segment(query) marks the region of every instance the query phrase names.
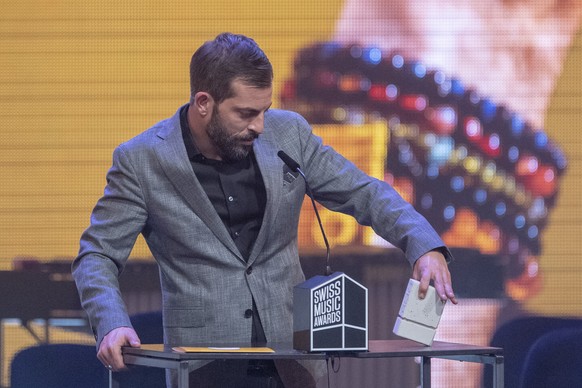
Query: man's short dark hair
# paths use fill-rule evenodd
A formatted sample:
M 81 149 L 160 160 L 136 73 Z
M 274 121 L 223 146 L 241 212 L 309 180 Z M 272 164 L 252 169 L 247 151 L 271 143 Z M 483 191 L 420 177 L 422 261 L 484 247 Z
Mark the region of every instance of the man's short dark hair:
M 233 80 L 238 79 L 251 86 L 259 88 L 264 88 L 272 86 L 273 73 L 272 66 L 266 55 L 254 40 L 243 35 L 227 33 L 222 33 L 213 40 L 205 43 L 193 54 L 190 65 L 190 75 L 191 99 L 198 92 L 207 92 L 219 103 L 233 95 L 231 84 Z

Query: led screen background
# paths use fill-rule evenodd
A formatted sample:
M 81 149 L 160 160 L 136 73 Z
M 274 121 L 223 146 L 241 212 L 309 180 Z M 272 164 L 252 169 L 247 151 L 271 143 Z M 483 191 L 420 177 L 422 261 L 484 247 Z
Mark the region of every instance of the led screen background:
M 2 267 L 9 268 L 14 257 L 35 257 L 45 260 L 73 257 L 77 250 L 78 238 L 87 224 L 92 206 L 102 192 L 113 147 L 173 113 L 188 99 L 188 65 L 193 49 L 222 31 L 244 33 L 256 39 L 273 62 L 275 73 L 274 106 L 281 106 L 286 82 L 295 79 L 294 64 L 300 52 L 318 43 L 335 41 L 345 4 L 340 1 L 297 1 L 292 3 L 263 1 L 213 2 L 200 5 L 190 1 L 102 1 L 93 3 L 74 1 L 2 1 L 0 20 L 0 109 L 2 133 L 0 161 L 2 184 L 0 188 L 0 240 Z M 581 227 L 580 165 L 582 161 L 579 127 L 582 116 L 579 65 L 582 60 L 582 37 L 578 33 L 571 44 L 541 124 L 549 139 L 563 151 L 567 165 L 560 179 L 556 197 L 540 236 L 540 250 L 535 259 L 539 264 L 539 278 L 522 302 L 530 311 L 556 315 L 582 315 L 582 303 L 573 290 L 580 276 Z M 133 253 L 134 258 L 150 257 L 146 245 L 140 239 Z M 541 14 L 546 11 L 543 2 L 523 2 L 539 8 Z M 361 25 L 374 23 L 360 16 Z M 414 54 L 415 45 L 407 45 L 408 52 Z M 438 46 L 439 36 L 435 35 L 431 41 Z

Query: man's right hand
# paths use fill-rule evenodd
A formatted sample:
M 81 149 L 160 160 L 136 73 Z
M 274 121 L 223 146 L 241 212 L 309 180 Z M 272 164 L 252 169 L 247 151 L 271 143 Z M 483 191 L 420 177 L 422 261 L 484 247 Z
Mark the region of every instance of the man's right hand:
M 123 359 L 121 349 L 123 346 L 140 347 L 141 343 L 137 334 L 133 328 L 129 327 L 120 327 L 110 331 L 103 339 L 99 347 L 97 358 L 103 363 L 105 367 L 113 371 L 118 371 L 126 369 Z

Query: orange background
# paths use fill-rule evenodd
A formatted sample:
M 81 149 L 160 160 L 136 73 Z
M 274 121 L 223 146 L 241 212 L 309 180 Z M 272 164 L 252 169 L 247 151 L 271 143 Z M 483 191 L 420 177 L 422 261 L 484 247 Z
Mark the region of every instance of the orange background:
M 30 256 L 45 260 L 75 257 L 80 234 L 87 225 L 92 207 L 102 192 L 113 147 L 171 114 L 188 99 L 188 65 L 192 51 L 203 42 L 226 30 L 253 36 L 270 57 L 275 69 L 275 97 L 280 94 L 282 81 L 291 77 L 293 59 L 296 52 L 312 42 L 330 40 L 343 3 L 333 0 L 282 2 L 260 0 L 231 2 L 223 0 L 200 4 L 190 1 L 101 1 L 97 2 L 29 0 L 0 1 L 0 130 L 0 268 L 10 269 L 14 257 Z M 582 274 L 580 255 L 582 251 L 582 197 L 580 193 L 582 150 L 578 127 L 582 119 L 580 83 L 582 56 L 582 35 L 578 34 L 571 49 L 547 115 L 545 128 L 550 138 L 558 142 L 567 155 L 569 167 L 562 181 L 557 205 L 550 214 L 550 224 L 543 234 L 543 251 L 540 262 L 544 282 L 541 292 L 525 302 L 528 309 L 541 314 L 582 316 L 582 304 L 576 289 Z M 150 257 L 146 245 L 140 239 L 132 255 L 137 258 Z M 345 153 L 348 158 L 358 158 L 357 154 Z

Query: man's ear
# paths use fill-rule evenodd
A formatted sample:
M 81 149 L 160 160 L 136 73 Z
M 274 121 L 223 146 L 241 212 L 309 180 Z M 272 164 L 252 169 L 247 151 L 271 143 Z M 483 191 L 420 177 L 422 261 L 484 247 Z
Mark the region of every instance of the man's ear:
M 210 94 L 206 92 L 199 92 L 194 95 L 193 100 L 191 105 L 200 116 L 204 117 L 208 115 L 212 112 L 214 104 L 214 100 Z

